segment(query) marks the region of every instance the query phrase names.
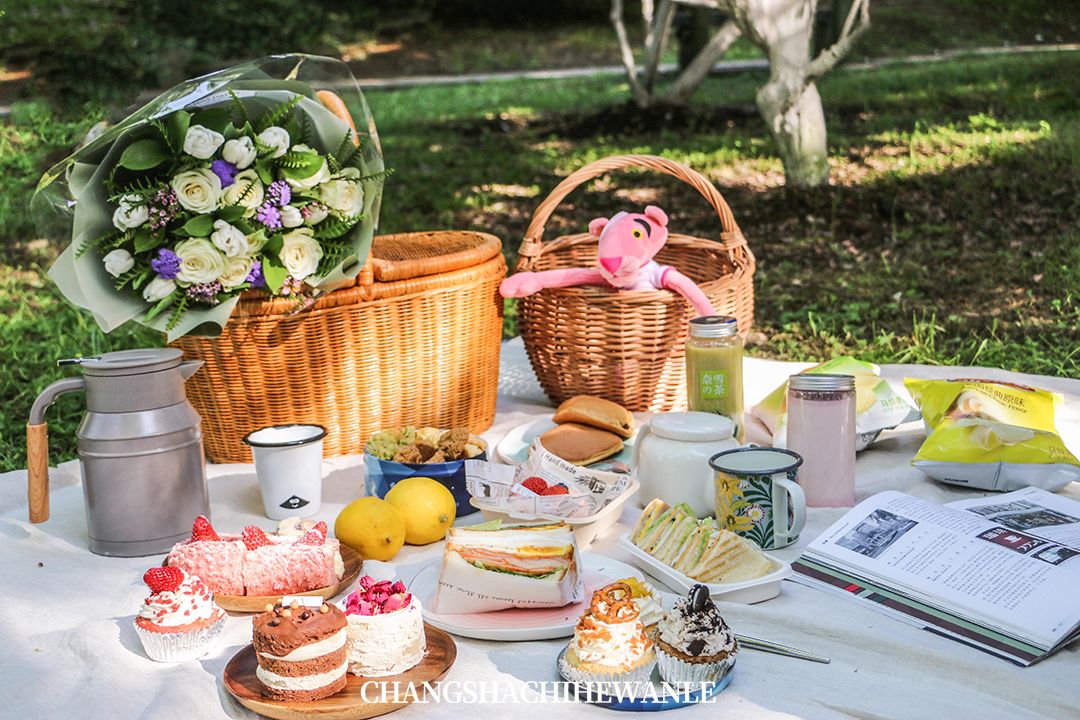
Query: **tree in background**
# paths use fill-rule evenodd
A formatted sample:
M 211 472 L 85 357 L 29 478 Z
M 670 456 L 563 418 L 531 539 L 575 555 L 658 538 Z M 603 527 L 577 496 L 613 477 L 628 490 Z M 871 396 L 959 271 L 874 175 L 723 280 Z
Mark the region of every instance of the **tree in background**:
M 869 0 L 852 0 L 836 39 L 814 56 L 812 52 L 818 0 L 660 0 L 655 6 L 651 0 L 641 1 L 646 30 L 643 67 L 639 68 L 623 22 L 624 0 L 612 0 L 611 20 L 615 28 L 634 100 L 642 109 L 657 104 L 684 105 L 715 64 L 738 37 L 745 36 L 762 50 L 769 62 L 769 80 L 757 91 L 756 104 L 775 142 L 784 165 L 786 181 L 790 186 L 815 186 L 828 183 L 828 152 L 824 113 L 815 82 L 834 67 L 845 57 L 869 26 Z M 697 55 L 662 92 L 657 89 L 658 64 L 671 27 L 676 2 L 718 8 L 729 18 L 714 34 Z M 834 0 L 840 8 L 848 3 Z

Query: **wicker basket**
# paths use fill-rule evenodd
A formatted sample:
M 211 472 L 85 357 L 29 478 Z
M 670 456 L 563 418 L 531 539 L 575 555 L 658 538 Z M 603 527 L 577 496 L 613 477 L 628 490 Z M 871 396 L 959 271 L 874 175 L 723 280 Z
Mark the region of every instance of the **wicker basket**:
M 556 403 L 579 394 L 601 396 L 635 411 L 663 411 L 686 406 L 684 347 L 694 308 L 679 295 L 668 290 L 618 291 L 593 287 L 546 289 L 518 302 L 519 323 L 530 362 L 547 396 Z M 560 202 L 576 187 L 611 171 L 639 167 L 666 173 L 686 182 L 703 195 L 717 213 L 721 228 L 716 241 L 672 233 L 655 260 L 675 267 L 696 282 L 713 303 L 717 313 L 737 317 L 740 332 L 745 336 L 753 320 L 753 275 L 756 262 L 723 197 L 705 177 L 680 163 L 650 155 L 625 155 L 598 160 L 578 170 L 563 180 L 537 208 L 519 251 L 518 271 L 537 271 L 595 265 L 597 256 L 597 238 L 587 233 L 561 237 L 544 244 L 541 240 L 546 222 Z
M 240 440 L 247 432 L 270 425 L 297 422 L 321 424 L 328 429 L 324 447 L 325 456 L 361 453 L 369 436 L 380 429 L 405 425 L 465 426 L 478 433 L 488 428 L 494 419 L 502 327 L 502 303 L 496 288 L 507 272 L 499 239 L 483 233 L 443 231 L 375 237 L 369 261 L 352 285 L 320 297 L 309 311 L 293 314 L 297 302 L 255 294 L 242 298 L 220 337 L 184 337 L 174 343 L 188 359 L 203 359 L 205 365 L 187 383 L 188 397 L 202 416 L 206 451 L 212 462 L 251 462 L 250 450 Z

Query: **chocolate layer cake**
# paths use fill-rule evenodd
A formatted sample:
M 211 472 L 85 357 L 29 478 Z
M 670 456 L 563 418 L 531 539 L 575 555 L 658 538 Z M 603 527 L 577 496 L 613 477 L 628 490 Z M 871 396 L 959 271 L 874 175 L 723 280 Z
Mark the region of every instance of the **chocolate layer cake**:
M 271 699 L 298 702 L 317 700 L 335 694 L 345 687 L 348 662 L 346 655 L 347 619 L 341 610 L 316 598 L 299 598 L 286 605 L 267 606 L 267 610 L 253 618 L 253 641 L 258 663 L 256 674 L 262 685 L 262 693 Z M 320 604 L 313 606 L 301 605 L 301 601 L 318 600 Z

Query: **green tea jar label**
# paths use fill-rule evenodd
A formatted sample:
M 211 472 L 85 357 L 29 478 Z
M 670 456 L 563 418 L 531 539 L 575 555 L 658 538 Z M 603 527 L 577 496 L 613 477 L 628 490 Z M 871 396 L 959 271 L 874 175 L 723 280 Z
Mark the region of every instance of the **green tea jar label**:
M 729 374 L 727 370 L 701 370 L 698 375 L 698 393 L 702 399 L 721 399 L 728 397 L 729 387 Z

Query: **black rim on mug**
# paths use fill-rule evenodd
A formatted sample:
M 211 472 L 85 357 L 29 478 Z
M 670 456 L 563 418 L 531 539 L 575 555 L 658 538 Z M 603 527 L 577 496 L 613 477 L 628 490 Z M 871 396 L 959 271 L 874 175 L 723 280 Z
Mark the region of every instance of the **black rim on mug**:
M 242 438 L 242 442 L 252 447 L 269 448 L 274 448 L 307 445 L 323 439 L 327 433 L 327 429 L 319 424 L 307 423 L 294 423 L 288 424 L 267 426 L 250 432 Z M 278 442 L 264 442 L 252 440 L 252 436 L 262 431 L 269 430 L 287 429 L 288 428 L 317 428 L 319 432 L 311 436 L 293 440 Z
M 751 446 L 731 449 L 720 452 L 709 459 L 709 465 L 714 471 L 723 472 L 734 475 L 771 475 L 779 473 L 787 473 L 800 467 L 804 459 L 796 452 L 781 448 L 771 448 Z M 718 459 L 733 454 L 749 452 L 764 452 L 762 451 L 784 454 L 794 459 L 791 464 L 779 467 L 756 469 L 752 470 L 721 467 L 716 463 Z

